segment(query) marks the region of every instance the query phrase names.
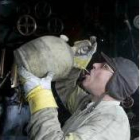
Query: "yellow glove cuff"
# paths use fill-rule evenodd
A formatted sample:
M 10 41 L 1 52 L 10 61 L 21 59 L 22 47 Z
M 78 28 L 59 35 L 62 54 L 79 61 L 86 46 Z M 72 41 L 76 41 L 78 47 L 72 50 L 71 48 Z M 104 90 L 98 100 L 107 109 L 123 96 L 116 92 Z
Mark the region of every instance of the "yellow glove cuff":
M 30 91 L 30 92 L 27 97 L 27 100 L 29 103 L 31 114 L 32 114 L 42 109 L 47 108 L 54 107 L 52 108 L 57 108 L 57 106 L 56 102 L 54 98 L 51 90 L 44 89 L 40 86 L 37 87 Z
M 78 57 L 74 57 L 74 67 L 82 69 L 85 69 L 90 61 L 91 58 L 83 59 Z

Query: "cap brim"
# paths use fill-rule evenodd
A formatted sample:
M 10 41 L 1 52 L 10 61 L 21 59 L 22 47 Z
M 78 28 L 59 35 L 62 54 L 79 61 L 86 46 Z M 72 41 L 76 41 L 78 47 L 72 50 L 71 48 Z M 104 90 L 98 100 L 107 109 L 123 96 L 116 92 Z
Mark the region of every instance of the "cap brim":
M 107 55 L 102 52 L 101 51 L 101 55 L 105 60 L 110 67 L 115 71 L 116 69 L 112 58 L 108 57 Z

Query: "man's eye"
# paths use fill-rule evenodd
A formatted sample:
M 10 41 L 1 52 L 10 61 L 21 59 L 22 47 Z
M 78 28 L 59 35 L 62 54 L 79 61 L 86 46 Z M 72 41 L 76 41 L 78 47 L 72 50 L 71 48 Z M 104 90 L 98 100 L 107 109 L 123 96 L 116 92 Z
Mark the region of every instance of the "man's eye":
M 108 69 L 108 67 L 105 63 L 103 66 L 104 69 Z
M 105 64 L 101 67 L 105 70 L 107 70 L 111 72 L 111 73 L 115 73 L 114 72 L 108 65 L 109 64 Z

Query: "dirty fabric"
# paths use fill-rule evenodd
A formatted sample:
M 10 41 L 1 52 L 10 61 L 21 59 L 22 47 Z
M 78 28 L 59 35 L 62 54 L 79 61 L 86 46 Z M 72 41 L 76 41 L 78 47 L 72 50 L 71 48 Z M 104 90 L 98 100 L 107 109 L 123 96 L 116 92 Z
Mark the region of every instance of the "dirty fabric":
M 90 95 L 86 94 L 83 90 L 76 86 L 76 82 L 73 81 L 76 80 L 78 76 L 78 72 L 74 71 L 76 72 L 71 73 L 73 78 L 71 79 L 70 80 L 70 75 L 64 82 L 63 80 L 64 84 L 61 83 L 61 86 L 56 86 L 58 94 L 61 96 L 64 96 L 60 98 L 62 99 L 65 106 L 69 108 L 72 114 L 72 115 L 66 122 L 63 127 L 64 128 L 61 128 L 60 123 L 58 119 L 58 113 L 57 109 L 53 108 L 49 108 L 43 109 L 36 113 L 32 115 L 31 120 L 28 127 L 28 134 L 30 139 L 33 140 L 88 140 L 130 140 L 130 128 L 128 119 L 126 114 L 122 107 L 120 106 L 120 102 L 116 101 L 101 101 L 99 105 L 95 108 L 93 108 L 94 102 L 91 102 L 91 98 Z M 65 92 L 61 95 L 61 91 Z

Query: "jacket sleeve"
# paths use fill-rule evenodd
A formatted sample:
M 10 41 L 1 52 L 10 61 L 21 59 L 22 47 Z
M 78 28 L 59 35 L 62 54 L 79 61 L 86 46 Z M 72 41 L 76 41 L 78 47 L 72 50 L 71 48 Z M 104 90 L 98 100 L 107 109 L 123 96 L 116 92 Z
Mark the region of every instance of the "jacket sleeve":
M 95 116 L 93 119 L 91 119 L 73 131 L 70 132 L 66 134 L 63 132 L 60 126 L 57 115 L 57 110 L 54 108 L 47 108 L 39 111 L 32 115 L 31 120 L 28 127 L 29 136 L 30 140 L 104 140 L 102 139 L 111 140 L 127 140 L 130 138 L 129 125 L 128 120 L 121 116 L 118 116 L 116 120 L 116 116 L 108 114 L 109 113 L 101 114 L 96 114 L 96 118 Z
M 66 78 L 60 81 L 57 81 L 55 85 L 55 87 L 56 91 L 65 107 L 72 113 L 76 110 L 81 100 L 86 96 L 87 96 L 87 93 L 81 88 L 77 85 L 77 80 L 79 77 L 81 70 L 77 69 L 78 68 L 73 68 L 69 74 Z

